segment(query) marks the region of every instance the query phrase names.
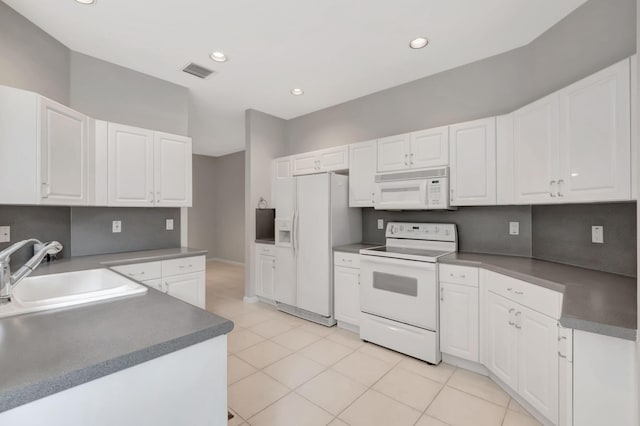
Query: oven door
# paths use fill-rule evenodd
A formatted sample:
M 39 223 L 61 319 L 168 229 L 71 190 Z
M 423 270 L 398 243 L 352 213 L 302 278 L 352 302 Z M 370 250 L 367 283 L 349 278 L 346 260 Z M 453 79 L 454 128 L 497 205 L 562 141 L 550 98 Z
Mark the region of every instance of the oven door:
M 366 255 L 360 255 L 361 270 L 360 295 L 362 312 L 386 318 L 429 330 L 437 331 L 438 305 L 438 293 L 436 264 L 432 263 Z

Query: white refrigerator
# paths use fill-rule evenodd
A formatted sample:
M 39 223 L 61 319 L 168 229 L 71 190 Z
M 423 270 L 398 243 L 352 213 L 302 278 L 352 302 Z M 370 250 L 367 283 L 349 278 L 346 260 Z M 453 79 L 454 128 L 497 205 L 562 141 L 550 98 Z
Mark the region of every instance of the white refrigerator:
M 280 310 L 326 325 L 336 324 L 333 315 L 333 261 L 332 250 L 334 246 L 360 242 L 362 235 L 362 217 L 360 209 L 349 209 L 348 204 L 348 177 L 331 173 L 322 173 L 275 180 L 274 197 L 276 212 L 275 226 L 276 250 L 275 295 L 277 305 Z

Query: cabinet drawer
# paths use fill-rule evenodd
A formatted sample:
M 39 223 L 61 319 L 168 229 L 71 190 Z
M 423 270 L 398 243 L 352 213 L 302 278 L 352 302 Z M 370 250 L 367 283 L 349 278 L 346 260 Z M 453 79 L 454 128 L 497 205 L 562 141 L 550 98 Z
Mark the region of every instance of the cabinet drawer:
M 477 287 L 479 280 L 479 268 L 454 265 L 440 264 L 439 267 L 439 277 L 440 281 L 456 284 L 467 285 Z
M 341 266 L 353 268 L 360 268 L 360 261 L 359 254 L 354 253 L 338 252 L 334 252 L 334 262 L 335 266 Z
M 205 271 L 205 256 L 197 256 L 195 257 L 191 257 L 168 260 L 162 262 L 162 273 L 163 277 L 190 273 L 194 272 Z
M 517 303 L 546 315 L 555 319 L 559 319 L 561 315 L 562 295 L 561 293 L 513 278 L 503 275 L 488 271 L 483 271 L 484 276 L 483 283 L 486 283 L 487 290 L 491 291 Z
M 161 278 L 162 272 L 161 262 L 157 261 L 158 262 L 151 262 L 118 266 L 111 268 L 111 269 L 135 280 L 140 281 L 147 281 Z
M 276 250 L 274 245 L 266 244 L 256 244 L 256 252 L 258 255 L 275 256 L 276 254 Z

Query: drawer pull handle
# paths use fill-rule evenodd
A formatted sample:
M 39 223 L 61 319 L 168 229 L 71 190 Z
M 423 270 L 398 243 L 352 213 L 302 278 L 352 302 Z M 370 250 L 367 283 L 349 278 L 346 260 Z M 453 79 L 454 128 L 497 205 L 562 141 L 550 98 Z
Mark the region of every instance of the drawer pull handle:
M 127 275 L 132 276 L 143 275 L 145 274 L 144 270 L 143 272 L 135 273 L 130 273 Z
M 564 355 L 559 351 L 558 352 L 558 356 L 561 358 L 566 359 L 567 357 L 568 356 Z
M 465 274 L 461 274 L 460 277 L 464 279 L 465 277 L 466 279 L 466 275 Z
M 517 329 L 521 329 L 522 327 L 522 326 L 518 324 L 517 318 L 521 315 L 521 312 L 519 311 L 515 314 L 516 322 L 515 326 Z
M 179 268 L 183 269 L 188 267 L 190 268 L 194 266 L 191 264 L 188 265 L 179 265 Z
M 513 289 L 511 288 L 507 288 L 507 291 L 511 292 Z
M 516 310 L 514 308 L 510 308 L 512 309 L 509 309 L 508 313 L 511 314 Z M 515 325 L 515 323 L 511 320 L 508 321 L 509 325 Z
M 519 295 L 523 295 L 524 293 L 521 291 L 515 291 L 515 294 Z

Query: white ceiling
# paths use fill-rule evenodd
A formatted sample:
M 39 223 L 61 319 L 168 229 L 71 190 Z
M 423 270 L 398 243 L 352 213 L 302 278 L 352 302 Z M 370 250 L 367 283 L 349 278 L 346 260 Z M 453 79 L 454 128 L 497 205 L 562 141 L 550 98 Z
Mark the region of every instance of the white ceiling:
M 251 108 L 289 119 L 525 45 L 587 0 L 578 0 L 296 0 L 99 0 L 92 6 L 81 5 L 72 0 L 3 0 L 9 5 L 73 50 L 191 88 L 198 119 L 193 122 L 194 149 L 199 153 L 217 155 L 244 149 L 244 110 Z M 190 60 L 215 70 L 217 74 L 200 81 L 179 71 Z M 430 45 L 422 50 L 408 49 L 408 42 L 418 36 L 428 36 Z M 216 63 L 207 58 L 210 51 L 223 50 L 231 58 L 225 63 Z M 304 96 L 294 97 L 288 93 L 294 87 L 304 88 Z

